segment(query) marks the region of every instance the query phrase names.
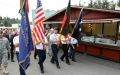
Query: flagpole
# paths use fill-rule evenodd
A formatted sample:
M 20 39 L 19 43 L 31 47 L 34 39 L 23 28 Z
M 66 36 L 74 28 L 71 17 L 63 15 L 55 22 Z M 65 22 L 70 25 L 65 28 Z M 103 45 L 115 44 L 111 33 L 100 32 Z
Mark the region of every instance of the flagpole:
M 81 12 L 82 14 L 82 12 L 84 8 L 83 6 L 79 15 L 79 17 L 78 17 L 79 19 Z M 72 29 L 72 34 L 73 34 L 75 27 L 76 29 L 77 24 L 76 24 L 75 25 L 73 31 Z M 78 22 L 78 19 L 77 19 L 76 23 Z

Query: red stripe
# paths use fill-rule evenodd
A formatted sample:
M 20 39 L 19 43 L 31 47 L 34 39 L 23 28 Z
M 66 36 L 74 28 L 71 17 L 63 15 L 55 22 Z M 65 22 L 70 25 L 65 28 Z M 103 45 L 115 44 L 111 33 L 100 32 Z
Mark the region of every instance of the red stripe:
M 42 18 L 35 22 L 35 26 L 36 25 L 45 19 L 45 17 L 42 17 Z
M 35 19 L 39 18 L 40 16 L 44 15 L 44 12 L 42 12 L 42 13 L 35 17 Z
M 36 38 L 35 33 L 33 31 L 33 35 L 36 42 L 38 42 Z
M 43 37 L 42 34 L 43 32 L 41 30 L 41 24 L 39 24 L 38 27 L 40 31 L 41 39 L 40 39 L 41 41 Z
M 39 36 L 37 31 L 35 27 L 35 33 L 37 34 L 36 38 L 37 36 L 39 40 L 40 38 L 40 36 Z
M 65 14 L 62 25 L 62 29 L 63 29 L 67 19 L 66 12 Z
M 43 40 L 44 36 L 43 38 L 44 34 L 43 36 L 44 32 L 42 30 L 42 24 L 40 23 L 39 27 L 41 28 L 40 33 Z
M 43 10 L 43 8 L 39 9 L 38 7 L 39 10 L 36 11 L 36 14 Z
M 42 22 L 41 21 L 42 26 L 41 24 L 42 28 L 41 26 L 43 33 L 44 31 L 44 27 Z
M 41 39 L 41 33 L 40 33 L 41 31 L 39 25 L 37 25 L 37 26 L 39 33 L 39 34 L 38 34 L 40 38 L 38 39 Z

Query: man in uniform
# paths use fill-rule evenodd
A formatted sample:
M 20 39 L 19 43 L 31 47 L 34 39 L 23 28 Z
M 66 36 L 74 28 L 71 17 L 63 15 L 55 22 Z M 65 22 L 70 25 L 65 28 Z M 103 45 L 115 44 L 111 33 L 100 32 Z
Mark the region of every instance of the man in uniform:
M 37 54 L 39 58 L 39 62 L 38 63 L 40 67 L 41 71 L 41 73 L 44 73 L 44 68 L 43 64 L 46 58 L 46 45 L 48 45 L 48 42 L 46 36 L 43 41 L 39 42 L 36 43 L 36 48 Z
M 59 69 L 60 69 L 58 58 L 57 56 L 59 49 L 60 40 L 59 39 L 58 28 L 55 27 L 54 29 L 54 33 L 51 35 L 50 36 L 51 47 L 53 54 L 53 55 L 50 62 L 53 63 L 55 62 L 56 63 L 56 67 Z
M 76 63 L 75 56 L 75 52 L 76 46 L 77 48 L 79 46 L 78 42 L 75 38 L 71 37 L 71 33 L 67 34 L 69 35 L 71 39 L 70 42 L 70 57 L 74 63 L 75 61 Z
M 12 35 L 12 31 L 10 29 L 8 33 L 9 33 L 9 34 L 5 36 L 9 41 L 11 49 L 10 50 L 11 54 L 8 54 L 8 59 L 9 59 L 11 55 L 11 62 L 15 62 L 14 59 L 14 49 L 13 40 L 14 36 Z
M 3 69 L 3 73 L 5 74 L 9 74 L 9 73 L 6 69 L 8 65 L 8 53 L 10 53 L 10 46 L 9 42 L 7 38 L 3 37 L 3 33 L 4 32 L 0 31 L 0 71 L 2 68 L 1 64 L 2 64 L 4 68 Z M 3 61 L 3 62 L 2 63 L 2 61 Z
M 65 61 L 63 60 L 65 56 L 66 59 L 66 62 L 69 66 L 70 64 L 70 62 L 68 56 L 68 51 L 71 38 L 68 36 L 66 37 L 65 35 L 64 38 L 61 39 L 62 46 L 63 52 L 64 52 L 62 56 L 60 57 L 61 61 Z
M 18 62 L 19 60 L 19 35 L 17 36 L 15 36 L 13 40 L 13 45 L 14 43 L 16 54 Z M 20 65 L 19 66 L 20 75 L 26 75 L 25 70 L 24 71 Z
M 46 51 L 49 56 L 52 57 L 52 52 L 51 48 L 50 35 L 54 34 L 53 33 L 53 29 L 50 29 L 48 34 L 47 34 L 48 46 L 46 47 Z

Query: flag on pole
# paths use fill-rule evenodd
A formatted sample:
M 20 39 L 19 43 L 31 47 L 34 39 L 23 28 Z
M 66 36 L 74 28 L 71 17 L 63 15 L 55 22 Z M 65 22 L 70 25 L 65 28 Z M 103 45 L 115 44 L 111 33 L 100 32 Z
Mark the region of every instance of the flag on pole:
M 70 17 L 70 8 L 71 10 L 70 4 L 71 4 L 70 0 L 69 1 L 69 2 L 65 13 L 62 25 L 60 32 L 62 35 L 66 36 L 69 30 Z
M 20 0 L 20 9 L 22 9 L 22 2 L 24 1 Z
M 43 40 L 45 35 L 44 34 L 44 29 L 43 22 L 42 22 L 45 18 L 45 16 L 42 6 L 41 0 L 37 0 L 37 6 L 36 13 L 35 17 L 34 22 L 33 35 L 36 42 L 39 42 Z
M 28 14 L 29 12 L 29 4 L 28 0 L 26 0 L 26 7 Z
M 78 19 L 76 21 L 75 26 L 72 33 L 72 37 L 78 40 L 79 45 L 80 44 L 81 38 L 81 30 L 82 22 L 82 18 L 83 8 L 82 8 L 79 15 Z
M 24 2 L 24 0 L 20 0 L 20 8 L 19 13 L 23 12 L 20 10 L 23 9 L 24 4 L 23 6 Z M 26 0 L 26 9 L 29 14 L 29 5 L 28 0 Z
M 26 7 L 26 0 L 23 0 L 23 8 L 20 10 L 22 10 L 21 17 L 21 23 L 19 35 L 19 49 L 20 51 L 19 56 L 19 60 L 18 61 L 20 66 L 25 70 L 26 70 L 29 65 L 30 61 L 30 56 L 29 58 L 30 54 L 30 51 L 34 50 L 33 42 L 32 39 L 30 26 L 29 22 L 28 15 Z

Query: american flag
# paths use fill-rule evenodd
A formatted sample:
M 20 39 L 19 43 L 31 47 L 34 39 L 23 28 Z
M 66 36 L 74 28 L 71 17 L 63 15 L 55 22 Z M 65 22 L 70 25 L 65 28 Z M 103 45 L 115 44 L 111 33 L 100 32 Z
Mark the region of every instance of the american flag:
M 33 35 L 36 42 L 38 42 L 44 39 L 44 27 L 42 22 L 45 18 L 44 12 L 42 7 L 41 0 L 37 0 L 37 5 L 36 14 L 34 22 Z

